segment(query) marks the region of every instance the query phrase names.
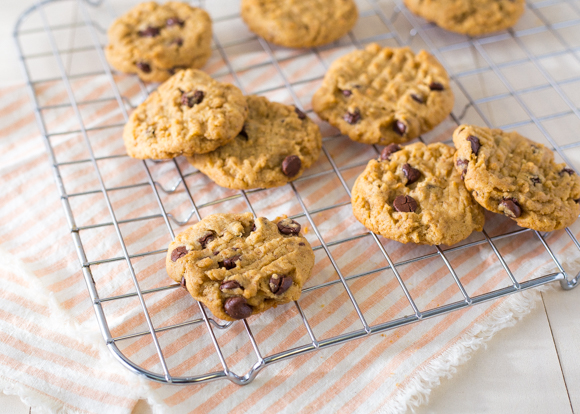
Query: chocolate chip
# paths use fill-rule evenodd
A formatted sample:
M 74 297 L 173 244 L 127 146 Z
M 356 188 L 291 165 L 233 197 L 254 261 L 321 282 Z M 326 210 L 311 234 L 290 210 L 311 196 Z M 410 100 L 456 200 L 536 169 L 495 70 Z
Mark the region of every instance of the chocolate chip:
M 429 86 L 430 90 L 435 91 L 440 91 L 444 90 L 444 86 L 441 83 L 437 82 L 431 82 Z
M 397 212 L 412 212 L 416 211 L 417 207 L 417 202 L 410 196 L 403 196 L 401 195 L 396 197 L 393 203 L 393 206 Z
M 471 143 L 471 148 L 473 153 L 477 156 L 478 154 L 478 152 L 481 146 L 479 138 L 470 135 L 465 139 Z
M 166 25 L 170 27 L 176 25 L 180 25 L 178 26 L 183 27 L 184 23 L 185 22 L 177 17 L 171 17 L 166 20 Z
M 227 271 L 236 267 L 236 263 L 235 262 L 241 259 L 241 256 L 240 255 L 236 255 L 230 258 L 226 258 L 223 262 L 220 262 L 220 266 L 225 268 Z
M 170 45 L 176 44 L 179 48 L 180 47 L 183 45 L 183 39 L 179 37 L 174 39 L 170 42 Z
M 575 201 L 575 203 L 579 204 L 580 202 L 580 198 L 578 199 L 573 200 Z
M 288 218 L 280 220 L 277 224 L 277 226 L 280 232 L 281 233 L 287 235 L 298 235 L 301 229 L 301 225 L 293 220 L 289 218 Z
M 295 111 L 299 118 L 299 119 L 303 120 L 306 119 L 307 115 L 297 107 L 295 107 Z
M 540 178 L 538 177 L 531 177 L 530 180 L 533 184 L 537 184 L 541 182 Z
M 244 319 L 248 317 L 252 314 L 252 309 L 247 303 L 246 298 L 238 296 L 236 297 L 231 297 L 227 299 L 224 304 L 224 309 L 226 314 L 235 319 Z
M 347 89 L 343 90 L 342 91 L 343 96 L 348 97 L 350 97 L 352 95 L 352 91 L 350 90 L 345 90 Z
M 187 68 L 183 66 L 175 66 L 169 69 L 168 68 L 168 72 L 172 75 L 176 73 L 177 71 L 182 70 Z
M 398 134 L 401 136 L 402 136 L 406 133 L 407 129 L 407 127 L 402 121 L 396 120 L 394 124 L 393 125 L 393 130 Z
M 280 295 L 287 291 L 292 285 L 293 280 L 290 276 L 273 274 L 269 281 L 269 286 L 272 293 L 276 295 Z
M 149 64 L 145 62 L 141 61 L 140 61 L 136 63 L 137 68 L 141 70 L 141 71 L 145 73 L 149 73 L 151 72 L 151 68 Z
M 179 259 L 187 254 L 188 252 L 187 248 L 184 246 L 180 246 L 173 250 L 171 254 L 171 258 L 172 262 L 176 262 Z
M 201 244 L 202 248 L 206 248 L 206 245 L 217 237 L 215 235 L 214 233 L 209 233 L 198 239 L 198 242 Z
M 521 216 L 522 211 L 518 201 L 512 198 L 505 198 L 500 202 L 500 206 L 503 206 L 505 215 L 511 218 L 517 218 Z
M 298 156 L 294 155 L 290 155 L 285 158 L 282 163 L 282 171 L 287 177 L 291 178 L 297 175 L 300 170 L 301 166 L 301 160 Z
M 356 108 L 354 112 L 348 112 L 344 115 L 343 119 L 348 123 L 352 125 L 358 123 L 361 117 L 360 115 L 360 111 Z
M 191 92 L 183 92 L 181 99 L 181 103 L 182 105 L 186 105 L 191 108 L 192 107 L 197 104 L 201 103 L 203 100 L 205 95 L 203 91 L 197 90 L 195 91 Z
M 182 276 L 180 283 L 181 287 L 186 288 L 186 279 Z
M 256 226 L 254 222 L 251 232 L 252 230 L 252 232 L 256 230 Z
M 380 157 L 381 160 L 390 160 L 390 156 L 394 153 L 401 150 L 402 148 L 397 144 L 392 143 L 392 144 L 387 145 L 382 151 Z
M 467 171 L 467 167 L 470 161 L 462 159 L 458 159 L 456 163 L 457 166 L 462 168 L 461 179 L 463 180 Z
M 305 246 L 305 243 L 301 242 L 300 241 L 299 246 Z
M 425 103 L 424 102 L 423 98 L 421 96 L 414 94 L 412 94 L 410 95 L 412 99 L 421 104 Z
M 239 288 L 243 290 L 243 288 L 237 281 L 233 280 L 229 280 L 227 281 L 223 281 L 220 286 L 220 290 L 222 291 L 227 290 L 231 290 Z
M 409 163 L 405 163 L 402 168 L 403 172 L 407 179 L 407 184 L 405 185 L 409 185 L 417 181 L 421 176 L 421 172 L 418 170 L 412 167 Z
M 141 37 L 155 37 L 160 34 L 160 29 L 156 27 L 149 26 L 145 29 L 146 30 L 138 31 L 138 35 Z
M 248 141 L 248 135 L 246 131 L 245 132 L 245 128 L 244 126 L 240 132 L 239 132 L 238 136 L 242 138 L 246 141 Z
M 574 175 L 575 173 L 575 171 L 570 168 L 566 167 L 561 171 L 560 171 L 559 175 L 562 176 L 566 173 L 569 175 Z

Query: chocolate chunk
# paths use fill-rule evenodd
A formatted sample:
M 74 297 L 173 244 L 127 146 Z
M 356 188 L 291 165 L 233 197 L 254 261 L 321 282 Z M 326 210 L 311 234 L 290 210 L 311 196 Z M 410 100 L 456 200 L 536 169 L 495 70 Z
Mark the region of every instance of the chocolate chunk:
M 348 97 L 350 97 L 352 95 L 352 91 L 350 90 L 345 90 L 347 89 L 343 90 L 342 91 L 343 96 Z
M 355 109 L 355 111 L 351 113 L 352 112 L 348 112 L 344 115 L 343 119 L 348 123 L 352 125 L 358 123 L 361 118 L 359 109 Z
M 401 150 L 403 148 L 397 144 L 392 143 L 392 144 L 387 145 L 382 151 L 380 155 L 380 159 L 383 160 L 390 160 L 390 156 L 394 153 Z
M 198 242 L 201 244 L 202 248 L 206 248 L 206 245 L 217 237 L 215 235 L 214 233 L 209 233 L 198 239 Z
M 172 262 L 176 262 L 179 259 L 187 254 L 188 252 L 187 248 L 184 246 L 180 246 L 178 247 L 172 251 L 171 256 L 171 258 Z
M 299 245 L 300 246 L 305 246 L 305 243 L 304 242 L 300 242 Z
M 176 44 L 179 48 L 180 47 L 183 45 L 183 39 L 179 37 L 174 39 L 170 42 L 170 45 Z
M 412 99 L 421 104 L 425 103 L 424 102 L 423 98 L 421 96 L 414 94 L 412 94 L 410 95 Z
M 166 20 L 166 25 L 170 27 L 176 25 L 180 25 L 178 26 L 183 27 L 184 23 L 185 22 L 177 17 L 171 17 Z
M 393 206 L 397 212 L 412 212 L 416 211 L 417 207 L 417 202 L 410 196 L 403 196 L 401 195 L 396 197 L 393 203 Z
M 186 288 L 186 279 L 182 276 L 180 283 L 181 287 Z
M 295 107 L 295 111 L 299 118 L 299 119 L 303 120 L 306 119 L 307 115 L 297 107 Z
M 500 202 L 500 206 L 503 206 L 505 215 L 511 218 L 517 218 L 521 216 L 522 211 L 518 201 L 512 198 L 505 198 Z
M 149 26 L 145 29 L 146 30 L 138 31 L 138 35 L 141 37 L 155 37 L 160 34 L 160 29 L 156 27 Z
M 471 143 L 472 152 L 477 156 L 478 154 L 478 152 L 481 146 L 479 138 L 470 135 L 465 139 Z
M 195 91 L 191 92 L 184 92 L 182 95 L 181 99 L 181 103 L 182 105 L 186 105 L 191 108 L 192 107 L 197 104 L 201 103 L 203 100 L 205 95 L 203 91 L 197 90 Z
M 242 138 L 246 141 L 248 141 L 248 136 L 246 130 L 245 132 L 245 128 L 244 126 L 240 132 L 239 132 L 238 136 Z
M 533 184 L 537 184 L 541 182 L 540 178 L 538 177 L 531 177 L 530 180 Z
M 285 158 L 282 163 L 282 171 L 287 177 L 291 178 L 297 175 L 300 170 L 301 166 L 301 160 L 298 156 L 294 155 L 290 155 Z
M 248 317 L 252 314 L 252 309 L 247 303 L 246 298 L 238 296 L 236 297 L 231 297 L 227 299 L 224 304 L 224 310 L 226 314 L 235 319 L 244 319 Z
M 406 133 L 407 129 L 407 127 L 402 121 L 396 120 L 394 124 L 393 125 L 393 129 L 398 135 L 402 136 Z
M 145 73 L 149 73 L 151 72 L 151 68 L 149 64 L 145 62 L 141 61 L 140 61 L 136 63 L 137 68 L 141 70 L 141 71 Z
M 569 175 L 574 175 L 575 173 L 575 171 L 570 168 L 566 167 L 561 171 L 560 171 L 559 175 L 562 176 L 566 173 Z
M 402 168 L 403 172 L 407 179 L 408 180 L 406 185 L 409 185 L 417 181 L 421 176 L 421 172 L 418 170 L 412 167 L 409 163 L 405 163 Z
M 293 280 L 290 276 L 273 274 L 269 281 L 269 287 L 273 294 L 280 295 L 287 291 L 292 285 Z
M 444 86 L 441 83 L 437 82 L 431 82 L 429 86 L 430 90 L 435 91 L 440 91 L 444 90 Z
M 578 199 L 573 200 L 576 202 L 574 203 L 578 203 L 576 204 L 580 203 L 580 198 Z
M 256 226 L 254 222 L 252 229 L 251 230 L 252 232 L 256 230 Z
M 277 226 L 280 232 L 281 233 L 285 235 L 297 235 L 299 234 L 301 229 L 301 225 L 293 220 L 289 218 L 288 218 L 280 220 L 277 224 Z
M 461 179 L 464 180 L 465 175 L 467 171 L 467 167 L 470 161 L 462 159 L 458 159 L 456 163 L 457 166 L 462 168 Z
M 241 288 L 243 291 L 243 288 L 237 281 L 233 280 L 229 280 L 227 281 L 223 281 L 220 286 L 220 290 L 222 291 L 227 290 L 232 290 L 237 288 Z
M 236 267 L 236 263 L 235 262 L 241 259 L 241 256 L 240 255 L 236 255 L 230 258 L 226 258 L 223 262 L 218 263 L 220 264 L 220 267 L 225 267 L 227 271 Z

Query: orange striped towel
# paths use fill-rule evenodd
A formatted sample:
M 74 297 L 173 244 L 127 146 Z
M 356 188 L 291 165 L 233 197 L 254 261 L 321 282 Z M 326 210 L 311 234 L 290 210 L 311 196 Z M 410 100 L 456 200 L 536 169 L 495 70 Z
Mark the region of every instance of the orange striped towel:
M 64 413 L 129 413 L 138 399 L 146 399 L 161 413 L 192 412 L 374 412 L 399 413 L 423 400 L 441 376 L 448 374 L 497 330 L 510 325 L 531 309 L 537 294 L 526 292 L 323 351 L 310 353 L 266 368 L 249 386 L 240 387 L 225 381 L 182 387 L 162 385 L 140 379 L 117 363 L 107 351 L 97 325 L 42 142 L 23 85 L 1 89 L 0 132 L 0 175 L 3 185 L 0 237 L 0 382 L 5 393 L 17 394 L 29 404 Z M 310 210 L 322 209 L 313 217 L 326 242 L 365 232 L 354 220 L 336 177 L 331 174 L 300 181 L 294 184 Z M 159 333 L 159 340 L 172 375 L 188 376 L 222 369 L 204 326 L 200 324 Z M 317 338 L 322 340 L 362 328 L 343 287 L 337 283 L 324 288 L 307 290 L 299 302 Z M 386 270 L 350 280 L 348 284 L 369 325 L 411 314 L 410 307 L 391 272 Z M 462 299 L 444 263 L 436 256 L 397 267 L 420 309 L 425 310 Z M 446 254 L 471 296 L 509 285 L 510 281 L 490 247 L 484 243 Z M 310 342 L 294 305 L 282 306 L 250 320 L 251 328 L 264 356 Z M 519 281 L 556 270 L 536 234 L 527 232 L 495 242 Z M 199 312 L 186 291 L 173 289 L 146 296 L 146 302 L 156 328 L 199 318 Z M 386 265 L 372 238 L 363 237 L 330 248 L 345 278 Z M 120 227 L 131 255 L 166 247 L 170 240 L 162 220 L 148 220 Z M 239 374 L 247 371 L 255 361 L 249 340 L 240 322 L 216 334 L 230 368 Z M 145 322 L 134 297 L 103 304 L 114 338 L 145 330 Z M 119 220 L 153 214 L 157 208 L 147 185 L 132 189 L 109 192 Z M 123 260 L 91 266 L 101 299 L 134 291 Z M 289 187 L 248 194 L 258 214 L 270 217 L 301 212 Z M 99 164 L 108 188 L 143 182 L 144 174 L 141 162 L 120 157 Z M 110 226 L 81 231 L 89 262 L 119 256 L 119 246 Z M 118 342 L 118 346 L 128 358 L 148 370 L 161 372 L 150 334 Z M 79 227 L 111 220 L 98 193 L 69 198 Z M 162 254 L 133 259 L 142 290 L 168 284 Z M 81 163 L 60 168 L 68 195 L 96 188 L 93 167 Z M 51 142 L 58 160 L 81 160 L 87 152 L 77 133 L 52 136 Z M 326 141 L 326 147 L 338 163 L 364 155 L 368 148 L 339 137 Z M 196 173 L 187 180 L 198 204 L 230 194 Z M 567 266 L 580 255 L 564 231 L 547 236 L 550 247 Z M 433 249 L 381 240 L 395 263 L 432 253 Z M 118 128 L 91 138 L 96 152 L 103 154 L 123 153 Z M 314 273 L 306 288 L 337 279 L 336 273 L 320 248 Z M 117 121 L 114 102 L 87 115 L 87 126 Z M 189 211 L 181 191 L 163 198 L 170 212 L 180 219 Z M 59 85 L 46 84 L 36 92 L 48 106 L 64 99 Z M 48 129 L 73 127 L 70 111 L 61 109 L 48 117 Z M 223 204 L 202 207 L 202 216 L 217 211 L 241 211 L 247 208 L 240 197 Z M 77 83 L 82 99 L 97 99 L 107 91 L 96 84 Z M 500 216 L 489 217 L 486 229 L 492 237 L 510 224 Z M 167 164 L 152 165 L 153 177 L 165 186 L 172 181 L 165 176 L 171 170 Z M 354 168 L 343 173 L 350 184 L 360 169 Z M 323 159 L 312 169 L 313 173 L 328 167 Z M 310 230 L 307 235 L 316 247 L 316 235 Z M 332 204 L 340 207 L 323 210 Z M 578 224 L 572 230 L 579 235 Z

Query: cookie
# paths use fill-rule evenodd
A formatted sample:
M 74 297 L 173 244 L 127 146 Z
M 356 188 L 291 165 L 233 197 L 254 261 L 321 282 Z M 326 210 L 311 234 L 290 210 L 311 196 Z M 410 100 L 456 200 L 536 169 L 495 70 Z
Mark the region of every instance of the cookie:
M 406 142 L 432 129 L 447 117 L 453 108 L 454 96 L 450 86 L 448 74 L 439 62 L 424 50 L 415 55 L 409 48 L 382 48 L 376 44 L 370 44 L 363 50 L 356 50 L 336 60 L 330 67 L 324 78 L 322 85 L 315 93 L 312 100 L 313 109 L 321 118 L 327 121 L 353 140 L 369 144 L 380 144 L 401 143 Z
M 432 22 L 445 29 L 453 32 L 475 36 L 494 32 L 508 28 L 516 24 L 523 13 L 525 8 L 525 0 L 404 0 L 405 5 L 414 13 Z
M 190 163 L 222 187 L 237 189 L 267 188 L 281 186 L 301 176 L 304 171 L 318 159 L 322 144 L 320 131 L 317 125 L 301 111 L 294 107 L 270 101 L 264 97 L 247 96 L 249 114 L 242 131 L 232 142 L 209 153 L 195 155 L 189 159 Z
M 143 81 L 161 82 L 167 79 L 179 69 L 192 68 L 201 68 L 211 56 L 212 25 L 210 17 L 204 10 L 190 6 L 186 3 L 170 1 L 161 5 L 154 2 L 141 3 L 113 22 L 108 31 L 109 44 L 105 47 L 105 54 L 112 67 L 124 73 L 136 73 Z
M 505 132 L 501 130 L 467 125 L 461 125 L 454 131 L 453 141 L 457 149 L 455 160 L 456 169 L 462 174 L 466 188 L 471 191 L 476 201 L 488 210 L 505 215 L 513 219 L 519 226 L 541 231 L 551 231 L 564 228 L 572 224 L 580 213 L 580 179 L 576 173 L 565 165 L 556 163 L 553 152 L 541 144 L 532 141 L 515 132 Z
M 182 284 L 194 298 L 207 306 L 216 317 L 230 321 L 245 318 L 281 304 L 297 300 L 300 296 L 302 287 L 311 274 L 315 259 L 313 251 L 307 240 L 300 235 L 300 225 L 289 218 L 278 219 L 274 222 L 262 217 L 254 219 L 251 213 L 242 214 L 216 214 L 209 216 L 178 235 L 169 246 L 166 261 L 166 267 L 168 274 L 173 280 Z
M 404 243 L 412 242 L 419 244 L 437 245 L 441 244 L 452 245 L 466 238 L 474 231 L 482 231 L 484 223 L 484 211 L 474 200 L 463 184 L 460 173 L 454 168 L 453 156 L 455 149 L 442 143 L 429 144 L 417 143 L 402 147 L 392 144 L 384 149 L 379 160 L 371 160 L 364 171 L 357 179 L 353 187 L 351 200 L 354 216 L 368 229 L 387 238 Z
M 251 31 L 270 42 L 283 46 L 296 48 L 320 46 L 335 41 L 349 32 L 358 19 L 358 11 L 354 0 L 242 0 L 241 13 L 243 19 L 249 27 Z
M 189 69 L 180 71 L 164 83 L 133 111 L 124 129 L 123 136 L 127 152 L 131 157 L 143 159 L 162 159 L 185 155 L 210 152 L 234 139 L 241 130 L 248 112 L 246 99 L 238 88 L 232 85 L 216 81 L 200 70 Z

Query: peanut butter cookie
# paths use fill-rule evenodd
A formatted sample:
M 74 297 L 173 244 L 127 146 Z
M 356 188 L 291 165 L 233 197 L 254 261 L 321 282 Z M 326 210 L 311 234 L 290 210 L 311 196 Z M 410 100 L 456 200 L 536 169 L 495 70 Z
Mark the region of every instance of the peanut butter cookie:
M 427 52 L 422 51 L 415 55 L 409 48 L 382 48 L 376 44 L 370 44 L 363 50 L 356 50 L 336 60 L 331 66 L 325 76 L 322 85 L 315 93 L 312 100 L 313 109 L 321 118 L 327 121 L 353 140 L 369 144 L 386 144 L 407 142 L 432 129 L 446 118 L 453 108 L 454 98 L 447 73 L 438 61 Z
M 454 149 L 441 143 L 430 144 L 416 143 L 402 148 L 394 143 L 384 149 L 379 160 L 371 160 L 362 174 L 357 178 L 352 191 L 352 206 L 355 217 L 366 227 L 376 233 L 399 242 L 435 245 L 443 244 L 452 245 L 466 238 L 474 231 L 482 231 L 484 223 L 483 210 L 474 200 L 463 184 L 460 173 L 454 168 L 453 159 Z
M 575 171 L 563 164 L 555 163 L 553 152 L 541 144 L 532 141 L 515 132 L 505 132 L 501 130 L 467 125 L 461 125 L 454 131 L 453 141 L 457 149 L 455 156 L 456 169 L 460 172 L 466 186 L 478 203 L 488 210 L 505 215 L 513 219 L 519 226 L 546 232 L 564 228 L 572 224 L 580 213 L 580 179 Z
M 315 259 L 314 254 L 307 240 L 300 235 L 300 225 L 287 217 L 274 222 L 264 218 L 254 219 L 250 213 L 243 214 L 217 214 L 209 216 L 178 235 L 169 247 L 166 262 L 167 271 L 170 277 L 184 286 L 195 299 L 205 304 L 215 316 L 221 319 L 231 321 L 245 318 L 281 304 L 297 300 L 300 296 L 302 287 L 311 274 Z
M 108 31 L 109 43 L 105 50 L 107 59 L 113 68 L 126 73 L 136 73 L 143 81 L 161 82 L 167 79 L 179 69 L 202 67 L 211 55 L 212 26 L 210 17 L 204 10 L 190 6 L 186 3 L 170 1 L 161 5 L 154 2 L 141 3 L 113 22 Z

